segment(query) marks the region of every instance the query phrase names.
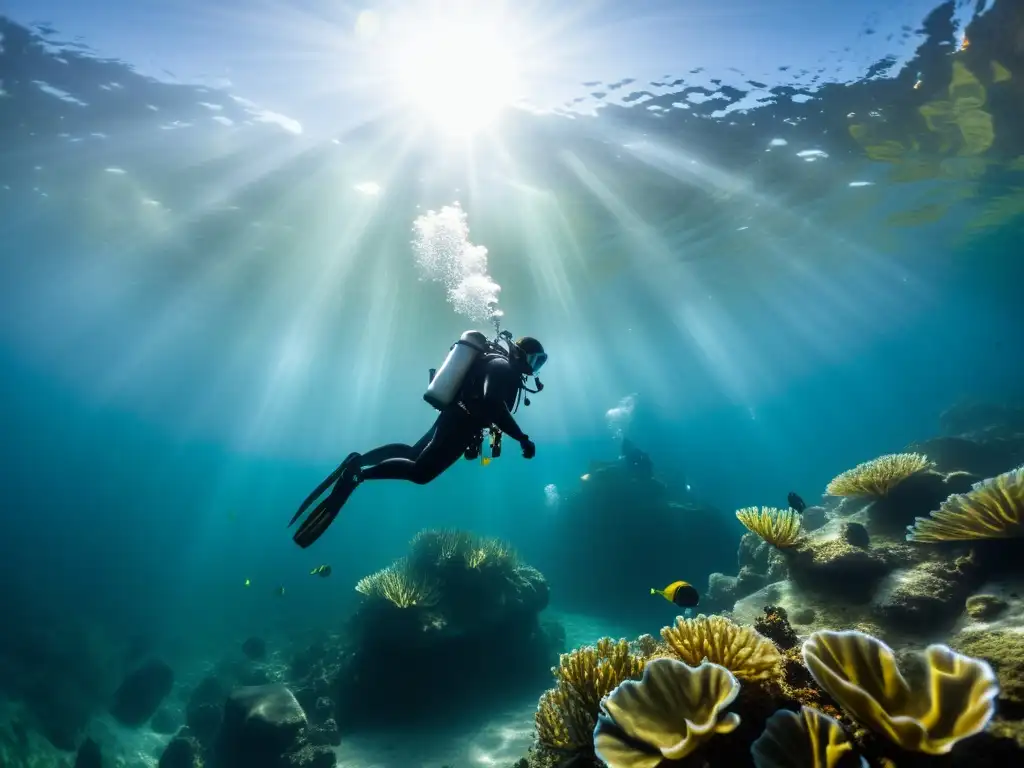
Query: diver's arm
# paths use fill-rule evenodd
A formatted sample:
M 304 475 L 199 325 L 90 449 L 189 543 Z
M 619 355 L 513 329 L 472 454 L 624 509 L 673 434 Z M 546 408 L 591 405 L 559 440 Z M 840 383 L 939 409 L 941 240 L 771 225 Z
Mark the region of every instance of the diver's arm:
M 519 386 L 518 376 L 506 360 L 494 360 L 489 363 L 484 377 L 482 402 L 485 417 L 503 433 L 521 443 L 529 438 L 520 428 L 506 405 L 505 394 Z

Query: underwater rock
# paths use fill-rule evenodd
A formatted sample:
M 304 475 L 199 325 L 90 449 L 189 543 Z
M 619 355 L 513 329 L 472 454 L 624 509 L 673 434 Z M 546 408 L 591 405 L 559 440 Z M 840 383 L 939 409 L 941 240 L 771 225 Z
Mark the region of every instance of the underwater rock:
M 211 746 L 221 725 L 224 703 L 228 696 L 228 691 L 216 677 L 208 676 L 202 680 L 189 697 L 186 707 L 186 723 L 194 738 L 205 747 Z
M 102 768 L 103 762 L 99 744 L 91 738 L 87 738 L 78 749 L 74 764 L 74 768 Z
M 137 727 L 148 721 L 156 711 L 166 696 L 170 693 L 174 680 L 173 670 L 163 661 L 152 660 L 130 673 L 121 684 L 115 693 L 110 709 L 111 714 L 121 723 L 128 726 Z
M 322 746 L 326 745 L 331 746 L 338 746 L 341 742 L 341 738 L 340 731 L 336 722 L 333 718 L 327 718 L 322 725 L 311 728 L 309 732 L 309 741 L 313 744 Z
M 860 523 L 852 522 L 843 522 L 839 529 L 839 537 L 844 541 L 852 546 L 867 549 L 870 545 L 870 536 L 866 527 Z
M 180 733 L 168 743 L 159 759 L 158 768 L 203 768 L 202 750 L 198 742 L 188 734 L 187 729 L 183 729 Z
M 1017 436 L 976 440 L 960 437 L 940 437 L 916 443 L 913 449 L 928 456 L 942 472 L 964 472 L 983 478 L 992 477 L 1015 468 L 1024 462 L 1024 433 Z
M 179 716 L 166 708 L 161 708 L 154 714 L 150 720 L 150 727 L 153 732 L 158 734 L 167 735 L 175 733 L 181 725 Z
M 292 768 L 333 768 L 336 764 L 336 755 L 330 747 L 307 744 L 288 755 L 286 765 Z
M 886 550 L 868 550 L 853 546 L 840 539 L 824 539 L 804 538 L 793 547 L 785 550 L 791 578 L 798 587 L 809 592 L 826 594 L 855 603 L 869 601 L 874 593 L 877 585 L 894 567 L 892 559 Z
M 805 532 L 815 531 L 825 525 L 828 519 L 825 508 L 820 506 L 813 506 L 805 509 L 801 516 L 801 526 Z
M 771 546 L 754 532 L 747 531 L 740 539 L 737 555 L 739 567 L 750 566 L 755 570 L 762 573 L 768 570 Z
M 968 598 L 965 607 L 966 613 L 973 619 L 981 621 L 988 621 L 997 618 L 1008 610 L 1009 604 L 1001 598 L 991 594 L 977 594 Z
M 281 683 L 262 686 L 244 687 L 232 691 L 224 705 L 223 720 L 217 738 L 215 752 L 218 768 L 270 768 L 281 765 L 285 756 L 303 747 L 302 739 L 307 725 L 305 713 L 290 690 Z
M 743 566 L 737 576 L 735 594 L 738 599 L 746 596 L 764 587 L 768 582 L 767 578 L 764 574 L 755 572 L 751 566 Z
M 883 624 L 910 632 L 926 634 L 951 624 L 962 611 L 965 600 L 974 586 L 965 574 L 948 564 L 940 562 L 924 562 L 908 568 L 899 569 L 890 574 L 880 587 L 874 601 L 873 614 Z
M 256 637 L 250 637 L 243 642 L 242 647 L 242 651 L 245 656 L 250 659 L 256 661 L 263 660 L 266 656 L 266 645 L 263 639 Z
M 874 534 L 902 538 L 908 525 L 912 525 L 917 517 L 926 517 L 940 506 L 951 494 L 966 493 L 981 477 L 961 472 L 956 472 L 945 475 L 939 472 L 929 470 L 914 474 L 894 486 L 887 495 L 874 500 L 867 509 L 868 514 L 867 529 Z
M 1024 633 L 1010 629 L 997 630 L 966 630 L 955 637 L 950 644 L 958 652 L 987 661 L 995 671 L 1000 685 L 999 699 L 1003 714 L 1008 714 L 1007 710 L 1012 711 L 1015 718 L 1020 719 L 1024 714 Z
M 708 601 L 716 605 L 731 606 L 736 600 L 737 577 L 715 572 L 709 576 L 707 596 Z

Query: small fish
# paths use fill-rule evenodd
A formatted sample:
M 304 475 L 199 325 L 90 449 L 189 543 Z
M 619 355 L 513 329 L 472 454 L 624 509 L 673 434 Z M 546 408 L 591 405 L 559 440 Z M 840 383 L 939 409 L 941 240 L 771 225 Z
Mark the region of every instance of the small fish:
M 332 568 L 329 564 L 325 564 L 316 567 L 310 571 L 310 575 L 314 575 L 319 576 L 323 578 L 329 577 L 332 572 Z
M 487 466 L 491 463 L 492 459 L 488 457 L 483 457 L 482 456 L 481 461 L 482 466 Z
M 806 504 L 800 496 L 794 492 L 789 492 L 787 499 L 789 507 L 801 514 L 806 508 Z
M 247 587 L 251 586 L 251 580 L 247 578 L 247 579 L 244 580 L 244 586 Z
M 966 34 L 962 38 L 961 43 L 959 49 L 961 51 L 966 51 L 970 46 L 970 41 Z
M 675 581 L 662 590 L 658 590 L 653 588 L 649 591 L 651 595 L 660 595 L 669 601 L 680 607 L 686 608 L 696 606 L 699 602 L 699 595 L 696 589 L 686 581 Z
M 585 473 L 587 474 L 582 475 L 580 479 L 583 481 L 588 481 L 591 477 L 590 473 Z
M 274 594 L 282 598 L 285 594 L 285 588 L 284 586 L 280 586 L 276 589 Z

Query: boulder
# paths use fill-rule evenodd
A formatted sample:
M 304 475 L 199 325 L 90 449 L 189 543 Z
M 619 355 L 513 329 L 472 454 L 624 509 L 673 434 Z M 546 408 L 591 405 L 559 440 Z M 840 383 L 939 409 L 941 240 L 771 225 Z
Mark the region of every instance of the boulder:
M 989 661 L 998 677 L 1000 686 L 999 699 L 1004 705 L 1019 712 L 1024 703 L 1024 633 L 1017 631 L 1001 629 L 999 630 L 975 630 L 962 632 L 951 641 L 950 645 L 956 650 L 967 655 Z
M 731 606 L 736 600 L 737 577 L 715 572 L 711 574 L 709 578 L 707 596 L 708 601 L 716 605 L 725 606 Z
M 967 599 L 965 607 L 967 615 L 978 621 L 989 621 L 997 618 L 1006 612 L 1009 607 L 1008 602 L 997 596 L 988 594 L 976 594 Z
M 110 709 L 111 714 L 124 725 L 135 727 L 142 725 L 150 719 L 173 687 L 174 677 L 173 670 L 166 664 L 157 660 L 152 660 L 130 673 L 123 681 L 116 691 Z
M 215 751 L 218 768 L 275 768 L 284 764 L 288 755 L 297 751 L 305 745 L 303 739 L 307 725 L 306 716 L 292 692 L 283 684 L 243 687 L 232 692 L 225 703 L 222 724 L 217 737 Z
M 801 539 L 794 547 L 785 550 L 790 577 L 799 588 L 808 592 L 830 595 L 842 600 L 853 602 L 866 602 L 870 600 L 879 581 L 894 568 L 893 560 L 886 551 L 869 550 L 853 546 L 841 539 L 811 539 Z
M 99 744 L 91 738 L 86 738 L 79 748 L 75 759 L 74 768 L 102 768 L 103 762 Z
M 207 748 L 212 745 L 220 726 L 225 702 L 228 696 L 227 688 L 216 677 L 208 676 L 202 680 L 189 697 L 186 707 L 186 723 L 194 739 Z
M 926 517 L 935 510 L 952 494 L 967 492 L 981 478 L 964 472 L 954 472 L 947 475 L 934 471 L 924 471 L 911 476 L 894 487 L 887 496 L 873 501 L 868 510 L 868 530 L 872 533 L 902 538 L 907 526 L 912 525 L 917 517 Z
M 801 516 L 801 526 L 805 532 L 815 531 L 825 525 L 828 519 L 825 508 L 820 506 L 813 506 L 805 509 Z
M 870 536 L 866 527 L 860 523 L 843 521 L 839 529 L 839 537 L 851 546 L 866 549 L 870 546 Z
M 907 568 L 901 568 L 890 574 L 880 587 L 874 601 L 873 614 L 878 621 L 890 627 L 917 634 L 929 635 L 939 630 L 948 628 L 963 610 L 965 601 L 973 586 L 964 573 L 943 562 L 924 562 Z
M 168 743 L 159 759 L 158 768 L 203 768 L 202 748 L 198 742 L 188 734 L 188 728 L 183 728 L 179 734 Z

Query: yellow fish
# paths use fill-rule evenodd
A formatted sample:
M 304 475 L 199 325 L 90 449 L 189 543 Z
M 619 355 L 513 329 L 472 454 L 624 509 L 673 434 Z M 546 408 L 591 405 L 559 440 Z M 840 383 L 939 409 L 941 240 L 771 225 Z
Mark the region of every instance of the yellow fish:
M 487 457 L 482 457 L 481 459 L 481 463 L 483 466 L 487 466 L 491 463 L 492 459 Z
M 324 564 L 316 567 L 310 571 L 310 575 L 316 575 L 325 578 L 330 576 L 332 571 L 332 567 L 328 564 Z
M 699 601 L 699 594 L 695 588 L 687 582 L 683 581 L 677 581 L 670 584 L 662 590 L 658 590 L 653 588 L 649 591 L 651 595 L 660 595 L 670 602 L 680 607 L 687 608 L 696 606 Z

